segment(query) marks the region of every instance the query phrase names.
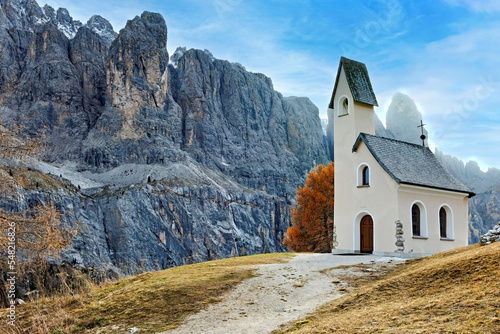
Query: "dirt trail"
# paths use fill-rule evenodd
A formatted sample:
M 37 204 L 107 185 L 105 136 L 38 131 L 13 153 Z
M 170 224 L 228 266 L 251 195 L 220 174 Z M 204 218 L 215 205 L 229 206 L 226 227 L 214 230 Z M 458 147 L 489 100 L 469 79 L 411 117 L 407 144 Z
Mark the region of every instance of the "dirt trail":
M 343 295 L 346 284 L 335 276 L 337 271 L 320 271 L 342 265 L 350 265 L 364 263 L 398 262 L 403 260 L 370 255 L 343 256 L 328 254 L 299 254 L 287 263 L 257 266 L 259 276 L 245 281 L 223 297 L 221 302 L 210 305 L 207 309 L 187 318 L 182 326 L 171 331 L 163 332 L 163 334 L 207 333 L 220 334 L 263 334 L 279 328 L 281 324 L 300 319 L 324 304 Z M 345 268 L 339 277 L 344 276 L 346 270 L 351 270 Z M 377 269 L 366 269 L 367 274 Z

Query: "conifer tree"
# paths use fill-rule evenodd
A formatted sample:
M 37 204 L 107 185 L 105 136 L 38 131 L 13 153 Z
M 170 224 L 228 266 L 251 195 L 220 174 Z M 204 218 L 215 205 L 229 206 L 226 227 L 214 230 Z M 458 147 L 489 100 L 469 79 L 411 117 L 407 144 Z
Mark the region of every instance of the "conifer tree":
M 284 241 L 287 248 L 297 252 L 331 252 L 333 241 L 334 184 L 334 164 L 333 162 L 326 166 L 320 165 L 315 169 L 310 172 L 304 187 L 299 187 L 297 191 L 297 204 L 295 208 L 292 208 L 292 226 L 288 228 Z

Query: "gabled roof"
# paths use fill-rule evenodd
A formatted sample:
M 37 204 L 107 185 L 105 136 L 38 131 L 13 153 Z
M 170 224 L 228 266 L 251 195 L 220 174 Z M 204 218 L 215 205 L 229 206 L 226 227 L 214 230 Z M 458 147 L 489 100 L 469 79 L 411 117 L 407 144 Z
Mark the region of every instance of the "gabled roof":
M 343 67 L 350 90 L 353 97 L 354 101 L 374 106 L 378 106 L 377 100 L 372 87 L 366 66 L 365 64 L 343 57 L 341 58 L 338 69 L 334 88 L 329 106 L 330 109 L 334 109 L 334 99 L 338 84 L 342 67 Z
M 459 181 L 441 165 L 432 152 L 426 147 L 397 140 L 361 133 L 358 137 L 351 151 L 355 152 L 358 148 L 362 140 L 373 156 L 384 170 L 399 184 L 404 184 L 420 186 L 465 193 L 472 197 L 476 195 Z

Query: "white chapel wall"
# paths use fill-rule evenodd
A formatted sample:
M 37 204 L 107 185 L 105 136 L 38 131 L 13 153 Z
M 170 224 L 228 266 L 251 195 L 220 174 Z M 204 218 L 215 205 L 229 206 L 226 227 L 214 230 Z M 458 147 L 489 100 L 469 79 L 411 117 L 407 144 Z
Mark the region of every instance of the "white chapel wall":
M 360 241 L 359 222 L 365 214 L 371 215 L 374 223 L 374 249 L 386 252 L 394 252 L 396 248 L 394 234 L 395 229 L 394 222 L 397 218 L 397 185 L 372 156 L 365 144 L 361 143 L 356 152 L 350 152 L 349 168 L 342 174 L 344 176 L 335 179 L 335 222 L 337 230 L 339 244 L 337 248 L 350 251 L 360 251 Z M 370 168 L 370 187 L 358 187 L 357 178 L 358 166 L 363 163 L 367 164 Z M 338 193 L 338 188 L 344 190 Z
M 411 187 L 402 185 L 398 192 L 398 197 L 399 217 L 403 225 L 405 253 L 421 253 L 432 254 L 468 245 L 468 200 L 467 195 L 463 194 L 443 191 L 420 187 Z M 427 238 L 412 238 L 411 204 L 416 200 L 421 202 L 426 206 L 427 222 Z M 440 236 L 439 223 L 439 209 L 444 205 L 448 206 L 451 210 L 453 221 L 453 235 L 446 240 L 442 240 Z

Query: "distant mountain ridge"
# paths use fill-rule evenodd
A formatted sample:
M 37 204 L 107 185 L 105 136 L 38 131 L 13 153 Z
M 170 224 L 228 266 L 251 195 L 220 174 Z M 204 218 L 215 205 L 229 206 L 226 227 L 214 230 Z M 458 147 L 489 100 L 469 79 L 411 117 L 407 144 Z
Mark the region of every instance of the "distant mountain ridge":
M 59 8 L 56 10 L 52 7 L 46 4 L 43 8 L 39 7 L 36 1 L 32 0 L 0 0 L 1 7 L 0 12 L 0 25 L 15 29 L 33 31 L 38 27 L 46 23 L 51 22 L 69 39 L 74 38 L 79 29 L 84 25 L 102 37 L 108 47 L 118 34 L 113 29 L 112 25 L 105 19 L 97 14 L 93 16 L 84 24 L 77 20 L 74 21 L 67 9 L 63 8 Z

